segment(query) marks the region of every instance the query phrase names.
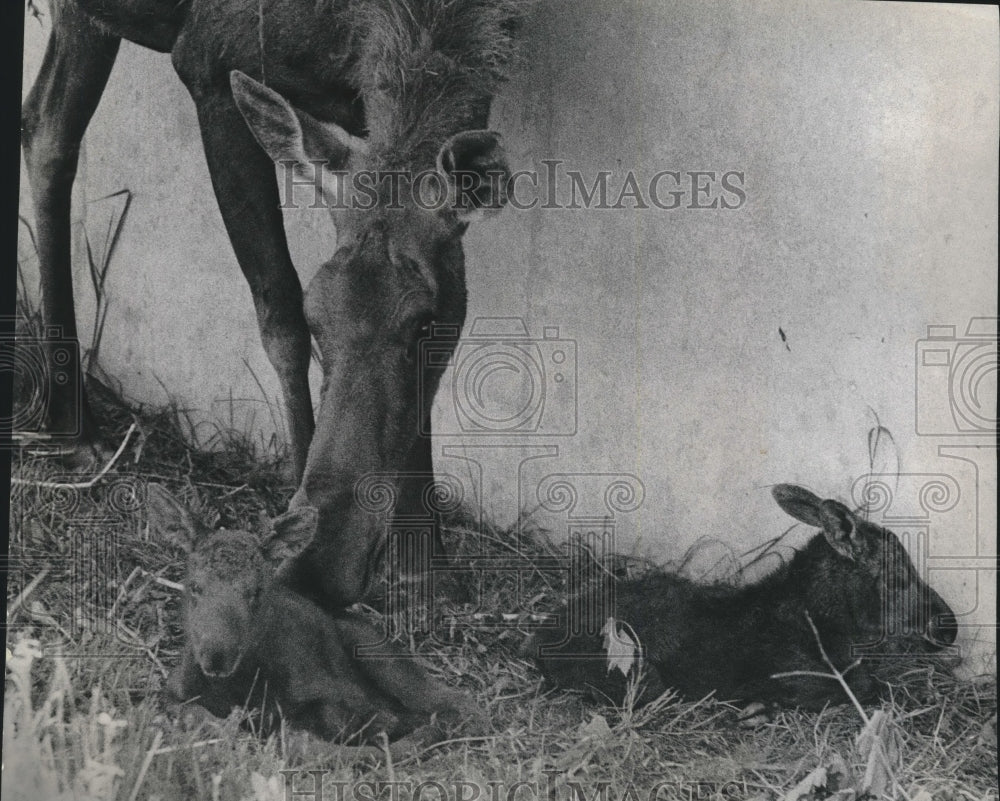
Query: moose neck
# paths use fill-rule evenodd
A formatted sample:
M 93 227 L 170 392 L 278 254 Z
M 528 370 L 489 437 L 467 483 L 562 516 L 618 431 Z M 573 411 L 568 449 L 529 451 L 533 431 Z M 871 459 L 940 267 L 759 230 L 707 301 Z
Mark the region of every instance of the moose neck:
M 303 300 L 306 319 L 322 353 L 324 381 L 315 431 L 295 505 L 306 501 L 320 510 L 317 535 L 311 550 L 281 572 L 289 585 L 331 609 L 356 601 L 365 589 L 367 571 L 395 508 L 373 508 L 359 499 L 357 486 L 365 476 L 387 481 L 405 514 L 408 500 L 421 499 L 432 465 L 428 427 L 430 406 L 443 370 L 442 361 L 423 363 L 421 342 L 441 336 L 434 353 L 439 357 L 455 344 L 466 313 L 463 237 L 467 224 L 456 209 L 424 206 L 420 179 L 427 170 L 444 179 L 434 199 L 448 200 L 450 173 L 461 168 L 450 143 L 470 133 L 479 145 L 495 144 L 495 134 L 484 132 L 493 95 L 514 52 L 513 32 L 526 0 L 422 0 L 417 4 L 396 0 L 358 0 L 352 7 L 358 33 L 350 80 L 364 100 L 367 147 L 357 152 L 360 169 L 374 171 L 379 188 L 372 205 L 344 209 L 338 224 L 339 251 L 314 277 Z M 397 195 L 386 186 L 400 187 Z
M 810 642 L 812 638 L 806 623 L 806 611 L 822 633 L 841 628 L 846 615 L 851 618 L 853 608 L 866 600 L 853 595 L 856 584 L 851 580 L 852 572 L 850 563 L 832 551 L 821 533 L 817 534 L 808 542 L 786 563 L 759 581 L 737 590 L 734 600 L 738 601 L 734 608 L 787 632 L 791 636 L 788 626 L 793 625 L 800 628 Z M 779 607 L 796 610 L 794 619 L 790 620 L 787 615 L 779 613 Z M 759 616 L 762 610 L 769 614 Z
M 722 593 L 722 598 L 735 616 L 748 615 L 755 618 L 763 610 L 771 609 L 777 605 L 792 601 L 804 609 L 815 589 L 812 585 L 814 579 L 816 561 L 827 547 L 818 535 L 811 540 L 788 561 L 753 583 L 735 587 Z

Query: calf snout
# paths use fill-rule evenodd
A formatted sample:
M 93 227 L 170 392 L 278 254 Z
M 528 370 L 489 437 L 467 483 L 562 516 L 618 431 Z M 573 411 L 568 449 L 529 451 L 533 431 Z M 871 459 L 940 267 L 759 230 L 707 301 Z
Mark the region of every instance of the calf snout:
M 925 587 L 929 597 L 929 616 L 926 634 L 928 640 L 933 644 L 942 648 L 952 645 L 956 641 L 958 629 L 957 620 L 951 608 L 938 593 L 929 587 Z
M 206 592 L 202 598 L 189 603 L 186 615 L 186 630 L 194 657 L 201 671 L 207 676 L 215 678 L 224 678 L 233 674 L 239 665 L 243 655 L 252 645 L 253 637 L 251 604 L 244 598 L 244 589 L 240 584 L 227 588 L 215 588 Z
M 935 644 L 942 647 L 950 646 L 956 641 L 958 629 L 956 618 L 951 609 L 941 611 L 937 610 L 932 614 L 928 631 L 928 637 Z
M 193 653 L 199 667 L 206 676 L 217 678 L 224 678 L 232 675 L 236 670 L 249 643 L 248 622 L 240 615 L 234 614 L 231 610 L 209 610 L 217 614 L 207 614 L 203 617 L 200 628 L 189 627 L 189 633 Z M 219 614 L 223 611 L 229 614 Z
M 213 643 L 196 650 L 195 656 L 202 671 L 206 676 L 217 678 L 224 678 L 232 675 L 235 671 L 239 664 L 241 656 L 240 650 L 234 646 L 226 646 Z

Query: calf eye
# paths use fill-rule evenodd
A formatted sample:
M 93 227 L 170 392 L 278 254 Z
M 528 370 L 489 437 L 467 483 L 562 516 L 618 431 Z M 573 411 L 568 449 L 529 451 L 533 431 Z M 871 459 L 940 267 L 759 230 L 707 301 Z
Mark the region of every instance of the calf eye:
M 411 332 L 406 351 L 407 359 L 412 362 L 418 358 L 421 341 L 425 339 L 429 336 L 433 320 L 432 315 L 422 315 L 415 320 L 412 325 Z
M 404 254 L 398 253 L 393 261 L 398 268 L 407 270 L 417 277 L 422 277 L 420 266 L 416 260 Z

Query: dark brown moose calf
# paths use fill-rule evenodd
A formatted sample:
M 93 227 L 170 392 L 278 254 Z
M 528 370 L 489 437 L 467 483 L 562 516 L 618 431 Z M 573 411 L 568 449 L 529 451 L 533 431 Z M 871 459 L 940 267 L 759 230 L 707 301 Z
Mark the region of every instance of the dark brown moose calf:
M 403 736 L 406 747 L 440 736 L 439 724 L 479 721 L 469 699 L 431 679 L 413 656 L 391 645 L 381 645 L 375 658 L 358 657 L 357 646 L 378 644 L 383 638 L 377 628 L 360 615 L 345 610 L 333 617 L 273 579 L 277 564 L 300 553 L 316 532 L 317 512 L 312 507 L 300 507 L 273 520 L 271 533 L 262 538 L 244 530 L 209 529 L 165 489 L 151 484 L 148 495 L 150 527 L 188 552 L 184 599 L 184 627 L 186 638 L 181 661 L 169 678 L 166 692 L 175 703 L 193 700 L 217 716 L 226 716 L 235 707 L 246 707 L 258 715 L 257 730 L 265 734 L 274 729 L 282 717 L 295 727 L 327 740 L 360 745 L 376 741 L 382 731 L 392 740 Z
M 750 586 L 704 585 L 661 571 L 617 584 L 614 609 L 601 611 L 585 593 L 571 605 L 580 614 L 562 612 L 559 627 L 540 631 L 526 644 L 529 655 L 536 659 L 544 675 L 558 685 L 589 691 L 598 700 L 621 702 L 627 687 L 626 673 L 609 657 L 607 643 L 612 630 L 635 633 L 648 672 L 639 701 L 649 701 L 669 686 L 691 700 L 715 692 L 718 698 L 816 709 L 848 700 L 837 680 L 818 676 L 774 676 L 796 670 L 829 673 L 809 622 L 814 624 L 825 651 L 861 702 L 874 701 L 909 665 L 908 656 L 936 651 L 954 642 L 957 633 L 953 613 L 941 597 L 923 582 L 901 543 L 893 532 L 864 520 L 836 500 L 822 500 L 804 488 L 780 484 L 772 490 L 777 503 L 795 519 L 823 530 L 775 573 Z

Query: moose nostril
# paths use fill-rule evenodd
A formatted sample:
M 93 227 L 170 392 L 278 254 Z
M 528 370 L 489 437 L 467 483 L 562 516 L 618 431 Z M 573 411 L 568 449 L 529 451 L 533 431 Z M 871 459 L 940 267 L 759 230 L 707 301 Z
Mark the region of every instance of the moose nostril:
M 203 655 L 201 662 L 203 670 L 207 675 L 214 676 L 225 676 L 232 672 L 233 665 L 230 656 L 225 650 L 219 649 L 212 649 Z

